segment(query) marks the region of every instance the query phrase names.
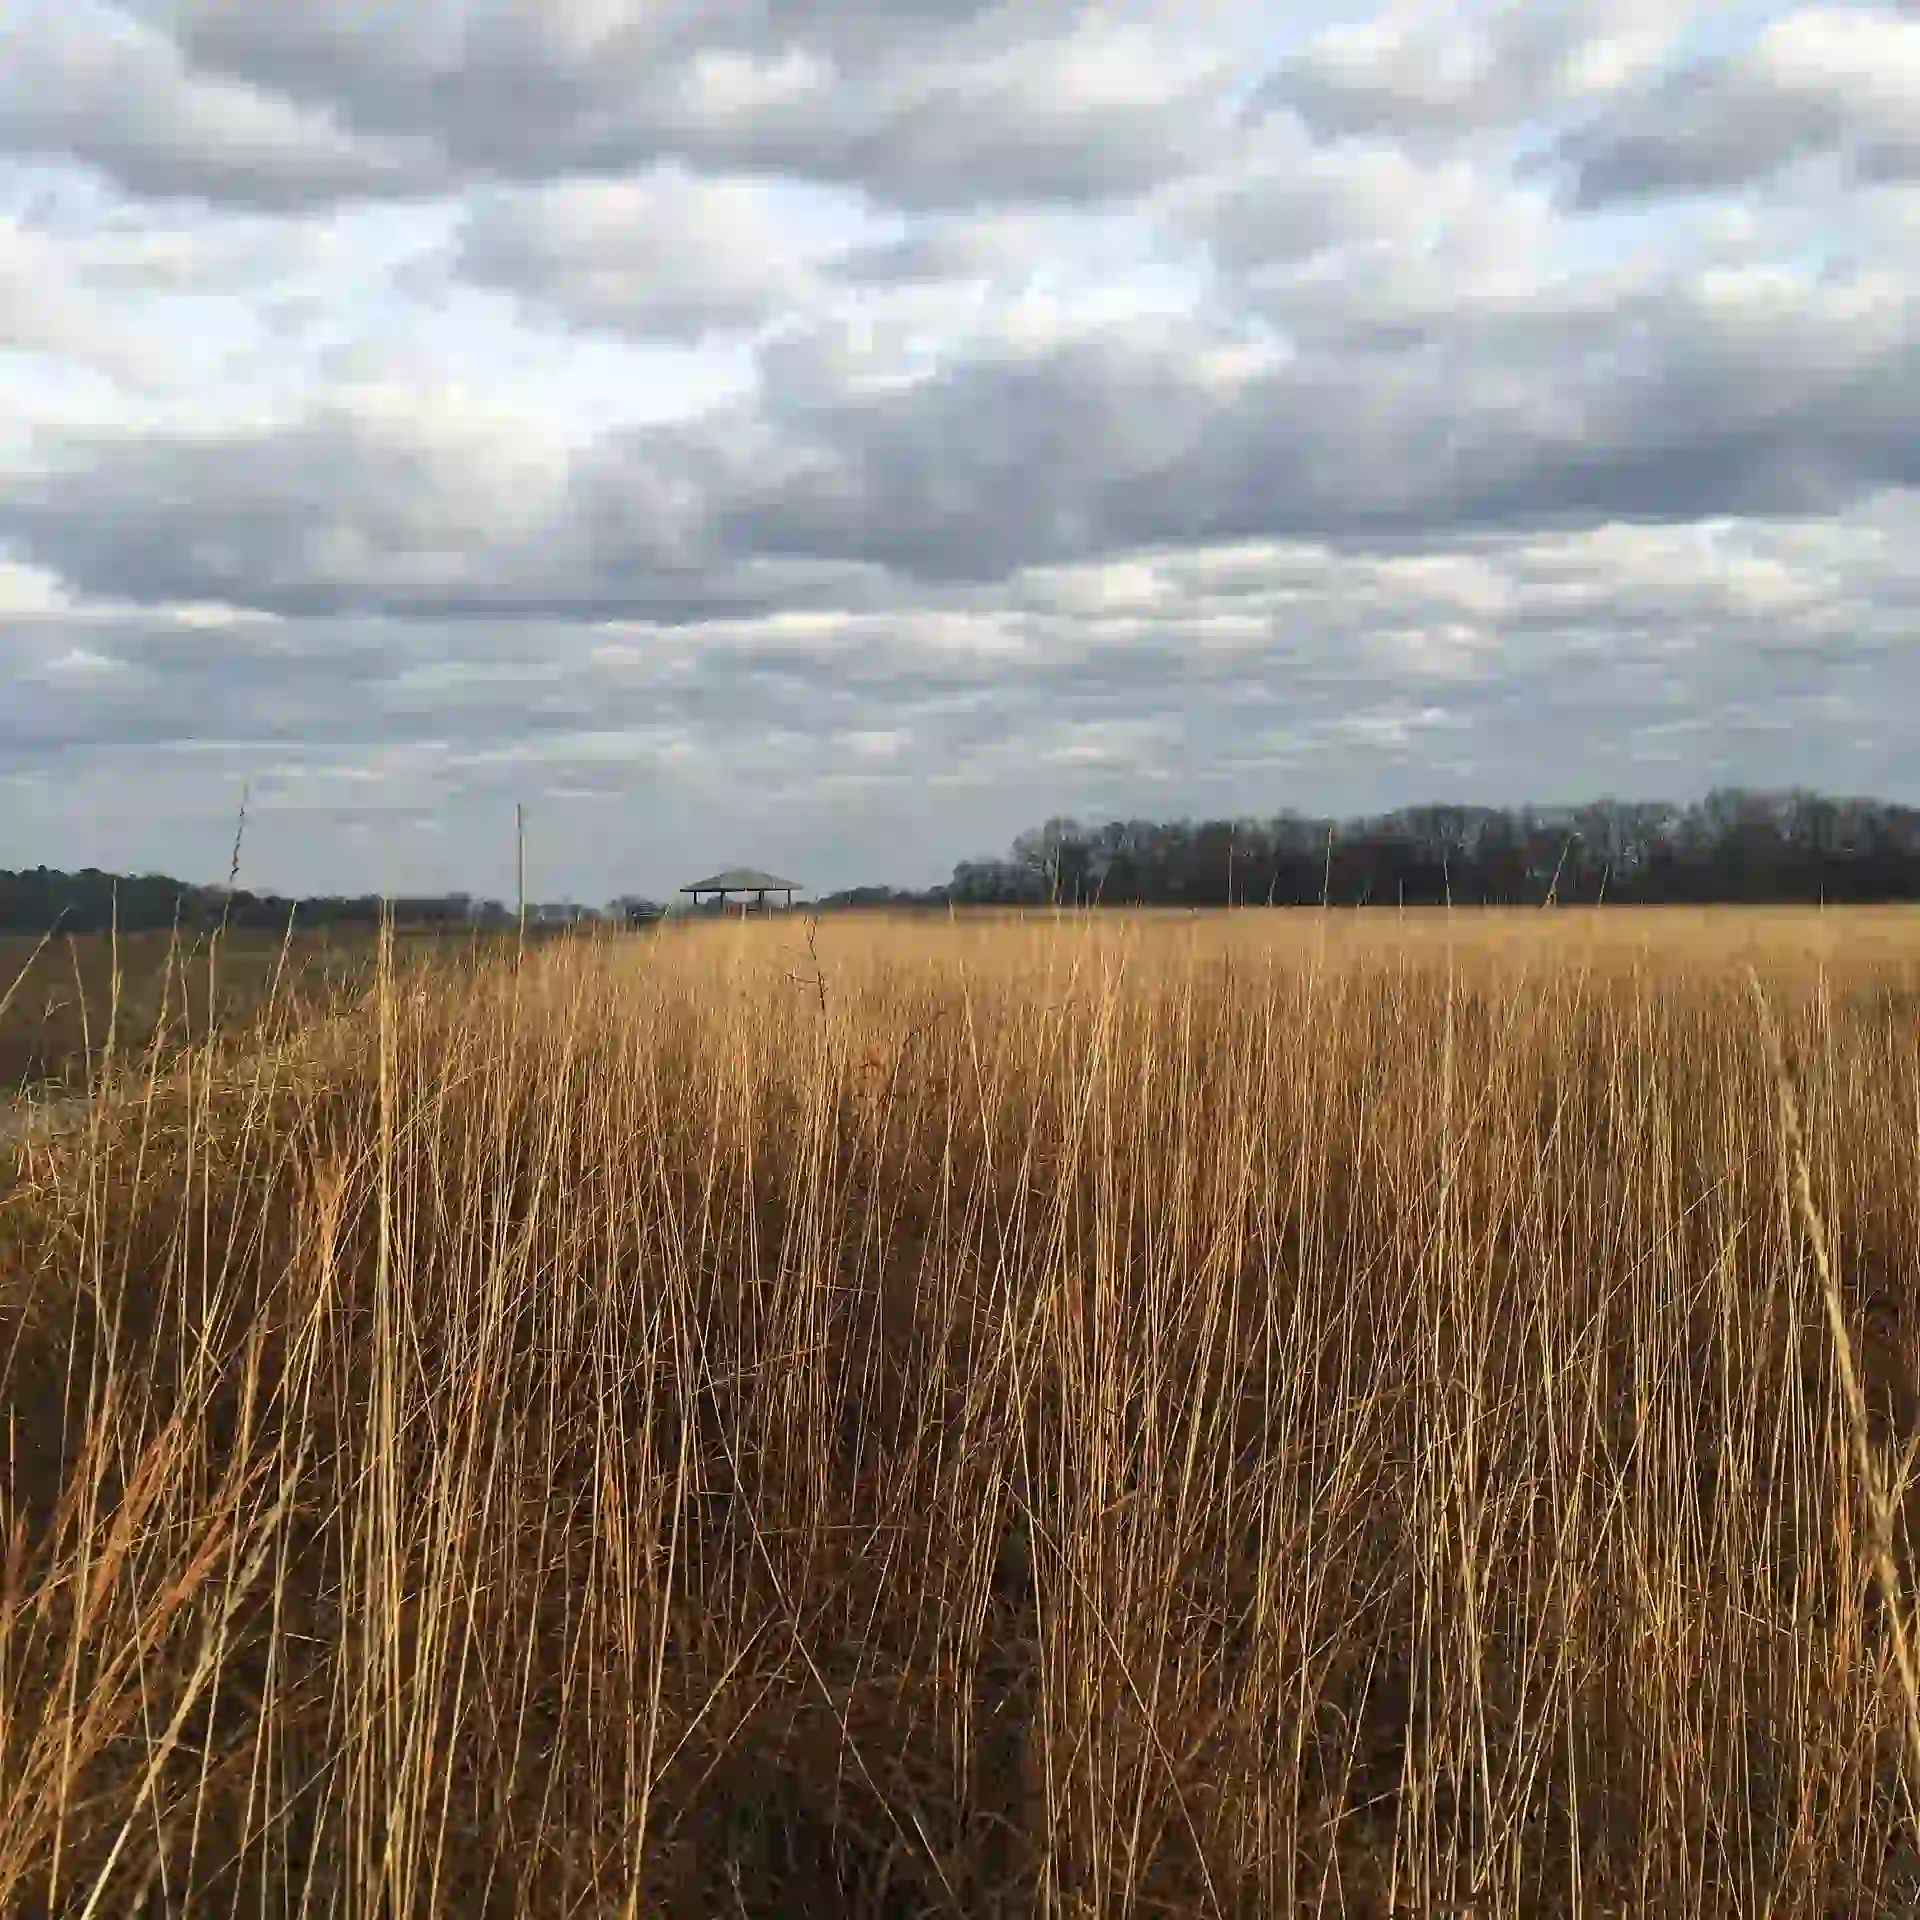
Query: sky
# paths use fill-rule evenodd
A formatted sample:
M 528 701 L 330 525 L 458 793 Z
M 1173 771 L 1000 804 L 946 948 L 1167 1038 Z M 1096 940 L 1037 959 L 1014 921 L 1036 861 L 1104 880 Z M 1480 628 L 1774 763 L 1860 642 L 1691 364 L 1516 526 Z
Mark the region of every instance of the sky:
M 0 6 L 0 861 L 224 878 L 244 791 L 243 883 L 285 891 L 511 893 L 517 804 L 536 897 L 656 896 L 729 863 L 770 867 L 812 888 L 928 884 L 1044 820 L 1370 812 L 1426 800 L 1688 799 L 1729 783 L 1920 798 L 1920 0 L 1795 6 L 1723 0 L 1314 0 L 1022 0 L 5 0 Z

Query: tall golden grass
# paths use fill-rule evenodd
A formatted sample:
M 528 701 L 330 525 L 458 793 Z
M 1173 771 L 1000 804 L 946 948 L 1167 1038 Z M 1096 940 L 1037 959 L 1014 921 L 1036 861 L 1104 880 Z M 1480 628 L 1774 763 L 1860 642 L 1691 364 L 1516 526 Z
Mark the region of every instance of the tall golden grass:
M 1907 1577 L 1920 1241 L 1920 916 L 1552 914 L 832 922 L 809 949 L 791 921 L 567 944 L 473 970 L 385 961 L 364 1004 L 255 1045 L 107 1063 L 121 1089 L 69 1133 L 19 1142 L 0 1215 L 5 1543 L 0 1579 L 0 1914 L 1880 1913 L 1920 1904 Z

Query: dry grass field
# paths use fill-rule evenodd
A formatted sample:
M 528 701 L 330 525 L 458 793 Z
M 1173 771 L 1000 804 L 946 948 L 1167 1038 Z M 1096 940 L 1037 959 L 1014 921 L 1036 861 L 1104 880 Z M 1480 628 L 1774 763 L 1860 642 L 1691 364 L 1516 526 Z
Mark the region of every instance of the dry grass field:
M 335 930 L 282 939 L 254 934 L 225 936 L 217 963 L 209 965 L 209 938 L 144 932 L 119 937 L 88 935 L 40 940 L 16 934 L 0 934 L 0 1093 L 23 1089 L 62 1096 L 84 1087 L 111 1027 L 121 1049 L 140 1050 L 158 1037 L 171 1049 L 205 1042 L 214 1032 L 244 1025 L 270 1001 L 292 1013 L 368 978 L 373 944 L 367 932 Z
M 0 1148 L 0 1913 L 313 1915 L 1880 1914 L 1920 1909 L 1908 1491 L 1920 1433 L 1920 914 L 1267 914 L 893 921 L 725 925 L 554 947 L 479 969 L 395 958 L 344 1012 L 119 1064 L 120 1093 L 65 1132 Z

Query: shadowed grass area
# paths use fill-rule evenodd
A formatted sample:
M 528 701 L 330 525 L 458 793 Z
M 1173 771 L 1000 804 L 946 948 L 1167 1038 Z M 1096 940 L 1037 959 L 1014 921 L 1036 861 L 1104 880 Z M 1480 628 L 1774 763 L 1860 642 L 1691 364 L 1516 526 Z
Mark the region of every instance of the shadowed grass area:
M 60 935 L 56 927 L 45 938 L 0 934 L 0 1095 L 20 1089 L 43 1094 L 83 1091 L 104 1050 L 138 1054 L 157 1040 L 172 1050 L 204 1044 L 219 1034 L 250 1030 L 269 1009 L 282 1020 L 301 1017 L 369 984 L 378 942 L 372 929 L 337 927 L 272 936 L 254 931 Z M 512 942 L 497 934 L 399 929 L 396 950 L 410 960 L 432 955 L 462 963 L 506 951 Z
M 843 921 L 701 927 L 459 967 L 386 957 L 363 1001 L 178 1057 L 67 1133 L 19 1146 L 0 1209 L 7 1510 L 0 1592 L 0 1911 L 313 1913 L 1881 1913 L 1920 1903 L 1906 1752 L 1914 1729 L 1886 1607 L 1906 1607 L 1920 1240 L 1920 918 L 1909 914 L 1565 914 Z
M 0 1093 L 23 1088 L 45 1091 L 84 1089 L 112 1030 L 120 1050 L 138 1052 L 159 1036 L 171 1048 L 204 1043 L 212 1034 L 250 1022 L 276 995 L 289 1005 L 368 981 L 376 942 L 366 933 L 300 934 L 286 940 L 255 934 L 221 936 L 155 933 L 60 936 L 44 941 L 21 935 L 0 935 L 0 1000 L 12 995 L 0 1012 Z

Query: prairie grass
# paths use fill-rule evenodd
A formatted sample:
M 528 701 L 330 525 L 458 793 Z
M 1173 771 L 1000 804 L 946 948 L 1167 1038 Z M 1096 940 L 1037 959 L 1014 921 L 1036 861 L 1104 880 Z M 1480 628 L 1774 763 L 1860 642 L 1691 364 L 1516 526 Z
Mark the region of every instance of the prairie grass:
M 0 1161 L 0 1914 L 1878 1914 L 1920 1906 L 1911 1695 L 1902 1684 L 1920 1337 L 1920 915 L 1571 913 L 870 920 L 722 925 L 560 945 L 474 968 L 382 956 L 363 1002 L 259 1037 L 109 1062 L 119 1094 Z

